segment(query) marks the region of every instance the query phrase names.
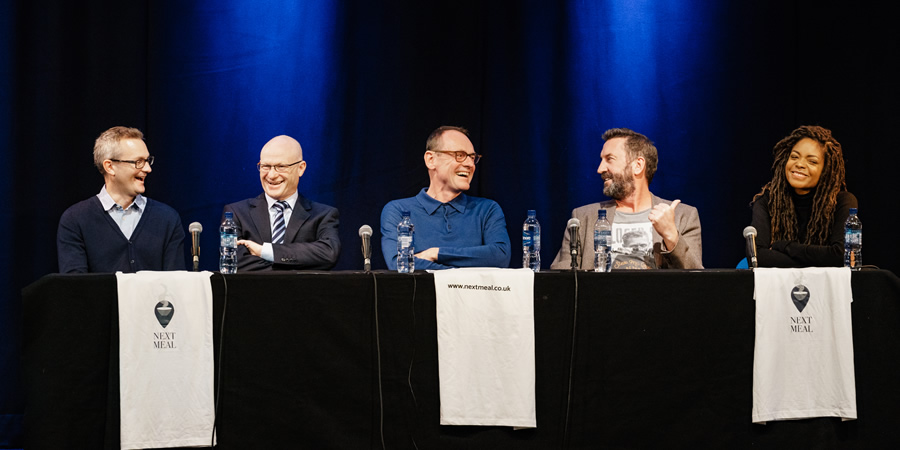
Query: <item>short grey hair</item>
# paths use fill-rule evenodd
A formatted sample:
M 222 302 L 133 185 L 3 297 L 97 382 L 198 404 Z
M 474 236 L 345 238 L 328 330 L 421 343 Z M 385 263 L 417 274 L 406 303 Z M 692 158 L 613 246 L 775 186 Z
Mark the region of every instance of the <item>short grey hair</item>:
M 105 131 L 96 139 L 93 152 L 94 164 L 101 173 L 105 173 L 103 166 L 103 161 L 111 159 L 117 159 L 119 156 L 119 142 L 126 139 L 138 139 L 143 140 L 143 135 L 141 131 L 135 128 L 120 126 L 116 126 Z

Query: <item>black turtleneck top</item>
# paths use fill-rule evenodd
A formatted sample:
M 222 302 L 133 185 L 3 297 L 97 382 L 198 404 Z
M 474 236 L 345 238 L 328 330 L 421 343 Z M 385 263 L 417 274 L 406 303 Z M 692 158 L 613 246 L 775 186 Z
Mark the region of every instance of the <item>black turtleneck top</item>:
M 755 227 L 758 233 L 756 238 L 758 263 L 760 267 L 839 267 L 843 265 L 843 242 L 844 224 L 849 214 L 849 209 L 857 207 L 857 199 L 852 193 L 845 191 L 839 192 L 835 211 L 831 223 L 831 230 L 826 245 L 815 245 L 801 243 L 806 240 L 809 222 L 812 215 L 813 201 L 816 190 L 813 190 L 803 196 L 791 191 L 798 228 L 798 239 L 790 241 L 780 240 L 772 242 L 771 227 L 771 215 L 768 209 L 768 192 L 753 203 L 751 225 Z

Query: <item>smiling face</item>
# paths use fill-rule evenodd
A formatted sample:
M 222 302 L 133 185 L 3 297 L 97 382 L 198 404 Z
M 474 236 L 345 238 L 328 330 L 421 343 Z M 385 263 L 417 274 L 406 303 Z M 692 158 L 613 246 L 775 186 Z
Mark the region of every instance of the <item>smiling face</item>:
M 601 152 L 601 163 L 597 171 L 604 180 L 604 195 L 617 200 L 621 200 L 627 197 L 633 193 L 635 189 L 635 184 L 633 174 L 631 169 L 633 161 L 629 162 L 627 152 L 625 148 L 626 142 L 626 138 L 614 138 L 605 142 Z
M 796 193 L 802 195 L 808 193 L 817 186 L 823 168 L 825 163 L 824 156 L 824 152 L 821 145 L 813 139 L 805 138 L 795 144 L 785 166 L 785 175 L 789 183 L 794 189 Z
M 457 162 L 453 154 L 427 151 L 425 157 L 431 181 L 429 192 L 442 193 L 450 196 L 450 199 L 469 189 L 475 170 L 475 164 L 472 158 L 468 157 L 462 162 Z M 434 150 L 449 151 L 455 152 L 459 151 L 469 154 L 474 154 L 474 147 L 470 140 L 464 134 L 454 130 L 449 130 L 442 133 L 440 145 Z M 433 194 L 433 198 L 439 198 Z
M 146 164 L 140 169 L 136 169 L 134 164 L 125 162 L 114 162 L 107 159 L 104 163 L 106 186 L 108 193 L 121 207 L 127 207 L 133 202 L 137 195 L 145 193 L 145 178 L 152 170 L 150 164 Z M 135 161 L 149 158 L 149 152 L 145 143 L 139 139 L 124 139 L 118 142 L 118 149 L 114 159 Z
M 299 180 L 305 171 L 306 164 L 302 159 L 302 148 L 296 140 L 287 136 L 278 136 L 269 141 L 262 149 L 260 155 L 260 164 L 275 166 L 287 166 L 302 161 L 297 164 L 287 167 L 285 173 L 280 173 L 273 168 L 266 171 L 260 171 L 260 180 L 265 193 L 276 200 L 284 200 L 292 196 L 297 190 Z

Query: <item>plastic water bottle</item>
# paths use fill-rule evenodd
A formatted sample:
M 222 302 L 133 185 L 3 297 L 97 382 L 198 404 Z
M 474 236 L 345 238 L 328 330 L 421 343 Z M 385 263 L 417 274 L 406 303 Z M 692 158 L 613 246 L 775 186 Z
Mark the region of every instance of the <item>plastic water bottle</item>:
M 539 272 L 541 264 L 540 254 L 541 246 L 541 232 L 540 225 L 536 218 L 536 210 L 528 210 L 528 215 L 523 225 L 523 238 L 522 242 L 523 248 L 523 268 L 529 268 L 535 272 Z
M 233 219 L 233 212 L 225 212 L 225 219 L 220 228 L 220 256 L 219 269 L 222 274 L 233 274 L 237 272 L 237 228 Z
M 411 221 L 409 211 L 401 211 L 402 218 L 397 228 L 397 269 L 398 273 L 412 273 L 415 269 L 415 265 L 414 230 L 414 225 Z
M 844 254 L 844 266 L 849 267 L 853 270 L 860 270 L 862 267 L 862 224 L 857 214 L 858 208 L 849 208 L 849 216 L 845 223 L 844 242 L 845 251 Z
M 594 272 L 608 272 L 611 261 L 609 257 L 610 253 L 611 237 L 611 225 L 607 219 L 607 211 L 604 209 L 598 209 L 598 218 L 595 222 L 594 227 Z

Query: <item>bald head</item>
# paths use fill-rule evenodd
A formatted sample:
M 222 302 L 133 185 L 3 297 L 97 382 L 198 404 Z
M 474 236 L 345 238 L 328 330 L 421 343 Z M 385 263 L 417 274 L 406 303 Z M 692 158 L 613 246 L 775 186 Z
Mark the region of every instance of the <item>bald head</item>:
M 276 200 L 285 200 L 297 192 L 298 183 L 306 168 L 306 162 L 302 161 L 302 149 L 298 141 L 288 136 L 283 135 L 273 138 L 265 144 L 260 153 L 260 178 L 263 189 L 269 196 Z M 271 167 L 263 171 L 262 167 Z
M 262 149 L 261 154 L 261 161 L 267 153 L 276 153 L 288 157 L 293 158 L 291 162 L 302 160 L 302 148 L 298 141 L 291 137 L 286 135 L 280 135 L 269 140 Z

